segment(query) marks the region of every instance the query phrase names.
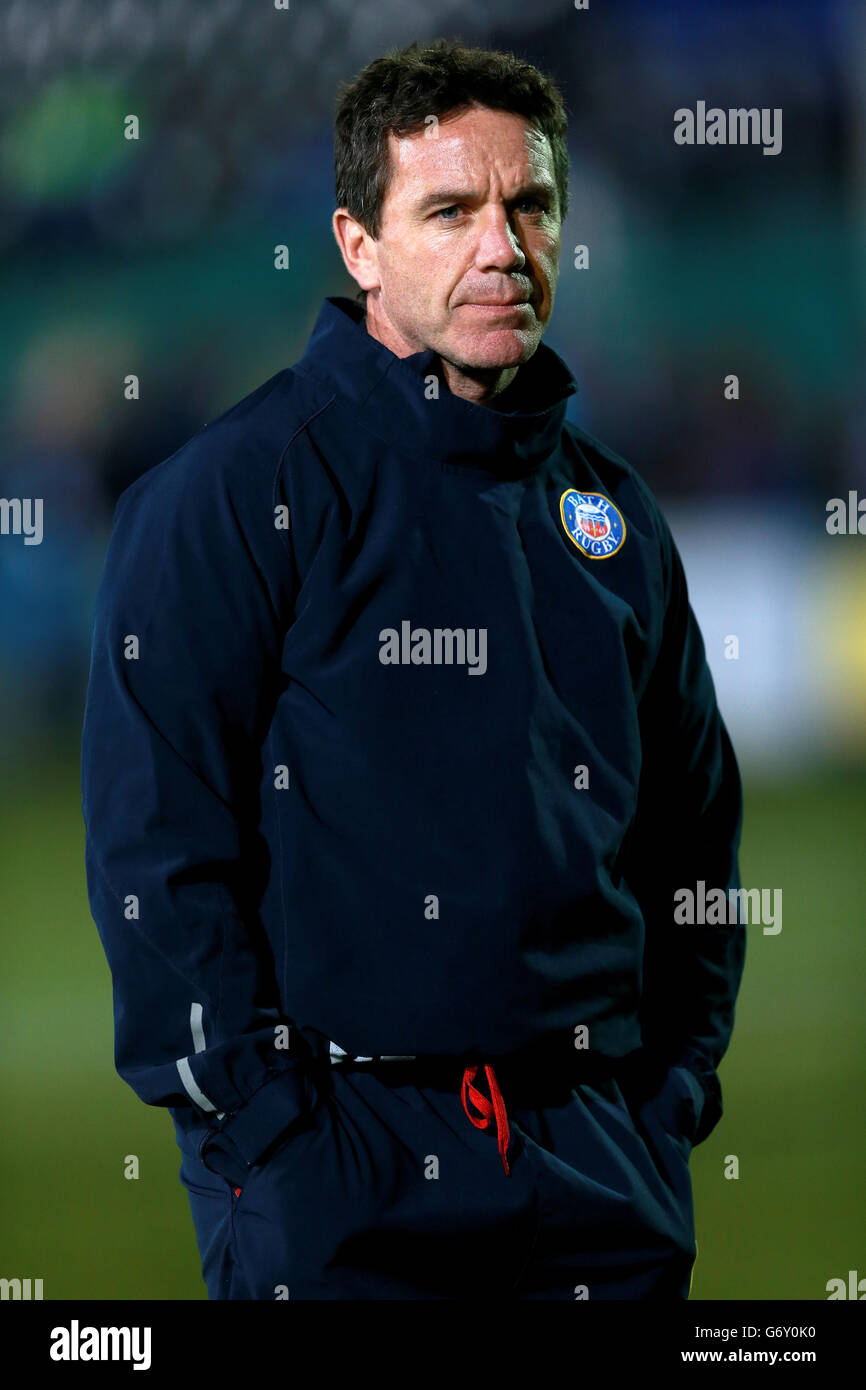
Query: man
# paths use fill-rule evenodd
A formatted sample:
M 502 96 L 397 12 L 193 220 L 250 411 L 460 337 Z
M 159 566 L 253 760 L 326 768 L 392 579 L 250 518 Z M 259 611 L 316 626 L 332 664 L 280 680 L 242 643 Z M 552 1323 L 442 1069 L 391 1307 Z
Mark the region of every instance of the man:
M 737 886 L 741 783 L 670 532 L 649 490 L 629 465 L 564 419 L 574 377 L 541 339 L 553 306 L 567 185 L 564 112 L 554 84 L 517 58 L 442 41 L 378 59 L 342 92 L 336 124 L 336 240 L 367 302 L 327 298 L 305 353 L 126 490 L 119 502 L 97 607 L 83 746 L 88 892 L 115 982 L 117 1070 L 145 1102 L 169 1107 L 175 1125 L 210 1297 L 250 1299 L 687 1299 L 696 1250 L 688 1156 L 722 1114 L 717 1067 L 728 1045 L 746 945 L 742 927 L 676 926 L 674 892 L 690 885 Z

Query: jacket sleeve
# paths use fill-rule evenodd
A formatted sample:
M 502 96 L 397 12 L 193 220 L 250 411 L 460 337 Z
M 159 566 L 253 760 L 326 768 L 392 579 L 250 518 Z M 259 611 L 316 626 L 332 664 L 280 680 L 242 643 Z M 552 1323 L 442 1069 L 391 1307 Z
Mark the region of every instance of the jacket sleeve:
M 118 503 L 94 614 L 90 671 L 82 738 L 82 797 L 88 894 L 113 981 L 116 1069 L 142 1100 L 151 1105 L 182 1108 L 186 1129 L 198 1123 L 223 1132 L 248 1166 L 303 1112 L 307 1094 L 295 1052 L 298 1031 L 280 1013 L 273 955 L 256 911 L 264 860 L 256 829 L 262 787 L 275 796 L 273 768 L 263 768 L 263 744 L 279 689 L 282 639 L 294 601 L 285 541 L 277 532 L 266 479 L 253 487 L 255 455 L 247 469 L 219 467 L 206 432 L 127 489 Z
M 742 817 L 741 781 L 734 751 L 718 707 L 701 633 L 690 602 L 681 558 L 665 520 L 653 506 L 663 550 L 665 599 L 663 626 L 657 658 L 641 699 L 639 714 L 643 754 L 637 813 L 631 829 L 626 878 L 642 909 L 645 925 L 642 997 L 640 1009 L 644 1069 L 655 1085 L 675 1066 L 686 1068 L 695 1110 L 694 1144 L 706 1139 L 722 1115 L 722 1097 L 717 1068 L 729 1044 L 745 957 L 745 926 L 727 916 L 725 925 L 678 924 L 674 919 L 676 891 L 686 889 L 697 895 L 699 883 L 726 891 L 740 887 L 738 856 Z

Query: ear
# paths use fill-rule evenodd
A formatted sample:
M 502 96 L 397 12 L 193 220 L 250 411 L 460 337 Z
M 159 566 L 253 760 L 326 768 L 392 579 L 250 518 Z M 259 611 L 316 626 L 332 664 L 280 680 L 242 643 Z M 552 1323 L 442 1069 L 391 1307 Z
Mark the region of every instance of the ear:
M 380 283 L 376 242 L 365 229 L 348 211 L 344 206 L 333 212 L 332 228 L 346 268 L 351 277 L 356 280 L 361 289 L 369 291 L 380 288 Z

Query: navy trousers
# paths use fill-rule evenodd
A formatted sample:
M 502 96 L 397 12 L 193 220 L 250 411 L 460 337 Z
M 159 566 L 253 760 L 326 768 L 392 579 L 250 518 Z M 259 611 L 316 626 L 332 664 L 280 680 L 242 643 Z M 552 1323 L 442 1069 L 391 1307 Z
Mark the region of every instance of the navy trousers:
M 615 1075 L 576 1084 L 539 1075 L 514 1081 L 498 1076 L 508 1119 L 506 1173 L 494 1123 L 483 1129 L 470 1122 L 461 1095 L 462 1068 L 426 1077 L 420 1060 L 319 1065 L 314 1078 L 315 1105 L 306 1128 L 296 1129 L 244 1178 L 242 1189 L 205 1166 L 198 1153 L 202 1132 L 177 1133 L 182 1155 L 180 1177 L 188 1193 L 209 1299 L 396 1300 L 600 1300 L 687 1299 L 696 1252 L 687 1101 L 690 1088 L 679 1067 L 673 1068 L 652 1100 L 628 1101 Z M 486 1083 L 483 1066 L 474 1084 L 483 1091 Z

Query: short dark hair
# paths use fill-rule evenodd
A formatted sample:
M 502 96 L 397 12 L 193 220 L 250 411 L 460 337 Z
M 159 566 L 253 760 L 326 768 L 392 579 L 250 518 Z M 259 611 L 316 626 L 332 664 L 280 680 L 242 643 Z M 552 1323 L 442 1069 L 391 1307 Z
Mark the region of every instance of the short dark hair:
M 459 39 L 440 39 L 422 44 L 418 41 L 402 49 L 394 49 L 372 62 L 339 90 L 335 124 L 335 181 L 338 206 L 346 208 L 374 239 L 380 234 L 382 208 L 391 174 L 388 144 L 389 132 L 398 137 L 425 130 L 428 115 L 439 118 L 480 106 L 524 116 L 550 143 L 561 219 L 568 211 L 568 155 L 566 141 L 567 119 L 563 99 L 553 79 L 511 53 L 468 47 Z

